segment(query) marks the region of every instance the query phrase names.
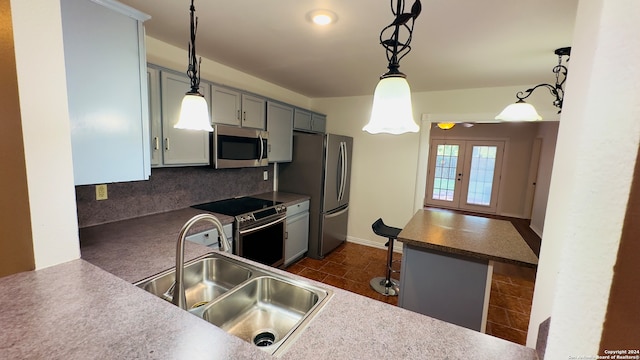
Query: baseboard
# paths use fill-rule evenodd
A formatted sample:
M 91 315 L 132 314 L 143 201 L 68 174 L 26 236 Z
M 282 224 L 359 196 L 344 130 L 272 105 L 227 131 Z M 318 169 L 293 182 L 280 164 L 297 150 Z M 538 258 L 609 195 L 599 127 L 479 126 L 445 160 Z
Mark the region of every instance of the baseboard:
M 542 237 L 542 233 L 543 233 L 541 229 L 537 229 L 539 228 L 536 226 L 531 225 L 529 226 L 531 230 L 535 232 L 541 239 Z
M 348 235 L 346 241 L 348 242 L 357 244 L 367 246 L 384 250 L 387 250 L 387 247 L 383 244 L 385 243 L 381 243 L 367 239 L 360 238 L 349 236 Z M 396 240 L 394 243 L 394 252 L 398 253 L 402 253 L 402 248 L 401 243 L 400 243 Z
M 496 215 L 501 216 L 515 218 L 520 219 L 524 219 L 525 217 L 521 214 L 502 213 L 501 213 L 496 213 Z

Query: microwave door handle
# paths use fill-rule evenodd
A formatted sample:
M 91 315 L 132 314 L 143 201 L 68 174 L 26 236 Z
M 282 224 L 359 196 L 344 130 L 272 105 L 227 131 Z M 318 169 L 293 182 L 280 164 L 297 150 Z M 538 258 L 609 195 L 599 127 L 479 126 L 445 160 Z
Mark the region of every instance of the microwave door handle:
M 261 162 L 264 156 L 264 148 L 263 139 L 262 135 L 259 135 L 260 154 L 259 158 L 259 162 Z

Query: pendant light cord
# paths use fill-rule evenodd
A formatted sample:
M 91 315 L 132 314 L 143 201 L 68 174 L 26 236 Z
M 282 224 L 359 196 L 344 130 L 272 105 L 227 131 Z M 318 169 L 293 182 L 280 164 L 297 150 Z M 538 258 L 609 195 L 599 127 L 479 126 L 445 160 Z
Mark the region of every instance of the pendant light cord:
M 188 46 L 189 58 L 189 63 L 186 75 L 190 78 L 191 89 L 189 94 L 199 94 L 200 74 L 199 76 L 201 62 L 201 58 L 198 59 L 196 56 L 196 36 L 198 21 L 198 19 L 195 14 L 194 0 L 191 0 L 190 13 L 190 41 Z

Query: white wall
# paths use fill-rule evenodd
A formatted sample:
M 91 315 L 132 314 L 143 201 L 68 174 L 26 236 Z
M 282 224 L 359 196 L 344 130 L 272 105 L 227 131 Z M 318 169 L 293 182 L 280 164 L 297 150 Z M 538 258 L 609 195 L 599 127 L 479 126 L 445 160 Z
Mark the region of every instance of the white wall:
M 239 71 L 206 58 L 202 58 L 201 69 L 201 79 L 205 79 L 220 84 L 243 90 L 304 108 L 309 110 L 310 104 L 310 98 L 299 94 L 276 85 Z M 163 42 L 151 37 L 145 36 L 146 45 L 147 61 L 150 63 L 174 70 L 180 72 L 186 72 L 188 61 L 187 51 Z M 185 39 L 185 47 L 188 40 L 189 39 Z
M 571 60 L 571 69 L 566 88 L 566 99 L 560 124 L 539 265 L 527 342 L 529 346 L 535 346 L 539 323 L 551 316 L 549 336 L 545 357 L 549 359 L 566 359 L 572 356 L 594 356 L 598 350 L 609 293 L 634 166 L 640 140 L 640 70 L 637 63 L 640 58 L 640 2 L 633 0 L 608 1 L 602 0 L 581 0 L 578 8 Z
M 71 152 L 70 131 L 62 37 L 60 6 L 59 1 L 41 0 L 11 0 L 18 81 L 29 198 L 35 265 L 39 269 L 79 258 L 80 256 Z
M 402 228 L 414 214 L 414 199 L 419 204 L 424 197 L 424 181 L 427 169 L 418 163 L 418 154 L 425 151 L 420 146 L 421 135 L 428 143 L 429 129 L 422 126 L 422 134 L 406 134 L 398 136 L 386 135 L 372 135 L 361 130 L 368 121 L 372 103 L 372 96 L 332 98 L 321 98 L 311 100 L 313 109 L 327 114 L 327 131 L 354 137 L 354 151 L 353 155 L 348 236 L 354 241 L 378 245 L 383 244 L 386 240 L 372 233 L 371 224 L 381 216 L 387 224 Z M 466 120 L 466 116 L 476 121 L 489 121 L 509 103 L 514 101 L 516 92 L 529 87 L 529 84 L 520 86 L 414 93 L 412 97 L 415 118 L 418 123 L 424 114 L 433 114 Z M 554 113 L 547 94 L 531 100 L 539 110 L 545 114 Z M 428 121 L 438 121 L 434 118 Z M 410 84 L 410 73 L 408 79 Z
M 543 234 L 544 222 L 546 214 L 553 163 L 557 139 L 558 127 L 559 123 L 555 122 L 546 122 L 540 124 L 537 137 L 542 139 L 536 184 L 532 210 L 530 227 L 540 236 Z

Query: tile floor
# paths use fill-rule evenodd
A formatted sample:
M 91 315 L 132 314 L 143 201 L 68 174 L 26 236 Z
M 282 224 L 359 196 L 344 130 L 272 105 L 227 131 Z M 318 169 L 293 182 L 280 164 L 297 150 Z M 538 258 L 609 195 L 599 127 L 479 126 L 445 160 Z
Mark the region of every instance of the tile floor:
M 370 288 L 369 281 L 374 277 L 385 276 L 386 250 L 366 246 L 352 243 L 345 243 L 335 250 L 322 260 L 304 258 L 288 267 L 287 271 L 377 300 L 397 306 L 397 297 L 386 297 L 376 292 Z M 520 344 L 525 344 L 534 285 L 535 273 L 534 269 L 528 269 L 506 264 L 495 264 L 489 306 L 487 333 Z M 401 260 L 401 254 L 394 253 L 394 260 Z M 398 274 L 394 274 L 393 278 L 399 278 Z

